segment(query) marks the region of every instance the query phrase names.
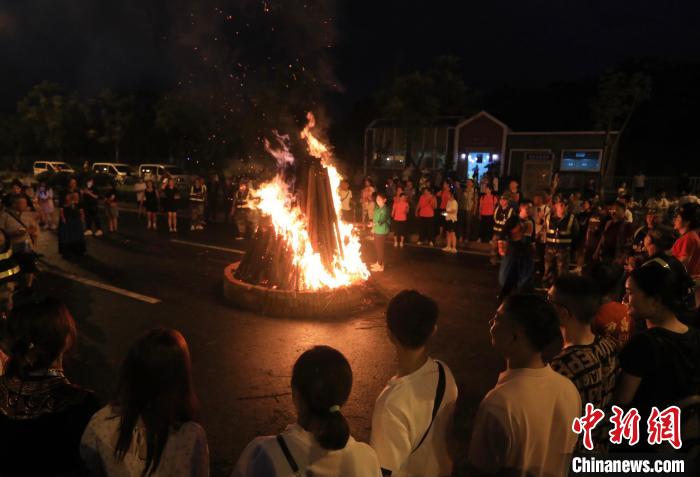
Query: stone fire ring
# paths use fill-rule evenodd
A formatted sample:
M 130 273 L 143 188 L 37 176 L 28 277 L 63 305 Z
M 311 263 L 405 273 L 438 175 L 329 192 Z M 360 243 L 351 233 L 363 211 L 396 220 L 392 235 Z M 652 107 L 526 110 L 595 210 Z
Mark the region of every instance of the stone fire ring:
M 372 291 L 366 282 L 331 290 L 309 291 L 293 291 L 272 289 L 262 286 L 250 284 L 237 279 L 234 275 L 240 263 L 236 262 L 231 264 L 224 269 L 223 294 L 228 301 L 237 307 L 265 315 L 272 316 L 296 318 L 324 318 L 336 316 L 340 314 L 352 314 L 366 308 L 371 302 Z

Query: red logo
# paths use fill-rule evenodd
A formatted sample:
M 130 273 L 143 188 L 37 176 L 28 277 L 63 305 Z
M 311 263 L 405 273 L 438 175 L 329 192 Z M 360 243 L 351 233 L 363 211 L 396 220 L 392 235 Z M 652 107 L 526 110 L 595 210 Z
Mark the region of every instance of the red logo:
M 659 411 L 658 407 L 653 407 L 650 415 L 647 421 L 648 433 L 648 443 L 651 445 L 660 444 L 666 441 L 670 443 L 674 449 L 679 449 L 682 445 L 680 430 L 680 418 L 681 412 L 679 407 L 675 406 L 671 406 L 663 411 Z
M 580 418 L 575 418 L 572 424 L 572 428 L 573 432 L 579 435 L 583 432 L 583 444 L 586 449 L 590 450 L 594 449 L 592 438 L 592 432 L 596 425 L 605 417 L 605 413 L 601 410 L 594 407 L 592 403 L 587 403 L 584 416 Z
M 629 445 L 633 446 L 639 442 L 639 427 L 640 415 L 636 408 L 632 408 L 626 414 L 619 406 L 612 406 L 613 416 L 611 416 L 610 421 L 613 425 L 613 429 L 609 430 L 610 442 L 614 444 L 621 444 L 623 439 L 628 441 Z

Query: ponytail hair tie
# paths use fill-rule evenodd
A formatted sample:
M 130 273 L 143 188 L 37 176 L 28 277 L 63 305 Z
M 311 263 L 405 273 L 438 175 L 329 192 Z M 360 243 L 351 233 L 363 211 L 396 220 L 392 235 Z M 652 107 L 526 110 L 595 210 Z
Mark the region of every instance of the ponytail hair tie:
M 332 413 L 336 412 L 340 413 L 340 406 L 338 405 L 334 405 L 329 408 L 329 412 Z

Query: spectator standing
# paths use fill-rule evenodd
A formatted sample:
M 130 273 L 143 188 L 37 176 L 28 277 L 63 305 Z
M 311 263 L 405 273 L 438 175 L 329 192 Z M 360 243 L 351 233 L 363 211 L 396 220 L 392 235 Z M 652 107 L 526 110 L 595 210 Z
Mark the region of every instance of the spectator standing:
M 499 295 L 499 302 L 503 301 L 507 296 L 515 291 L 530 291 L 534 272 L 533 247 L 534 224 L 530 215 L 530 205 L 527 201 L 519 206 L 519 215 L 511 217 L 507 222 L 499 238 L 498 251 L 502 258 L 499 269 L 499 284 L 501 288 Z
M 467 179 L 465 188 L 463 189 L 458 198 L 458 233 L 459 243 L 469 242 L 473 238 L 474 222 L 478 197 L 476 191 L 473 179 Z
M 491 345 L 506 359 L 506 371 L 500 374 L 497 384 L 481 401 L 475 420 L 474 429 L 468 453 L 468 460 L 473 472 L 467 475 L 510 475 L 538 477 L 567 475 L 571 454 L 577 442 L 577 436 L 571 431 L 571 422 L 581 414 L 581 401 L 579 393 L 571 381 L 553 370 L 542 358 L 542 352 L 561 337 L 558 316 L 552 306 L 543 297 L 527 294 L 513 294 L 506 299 L 490 322 Z
M 235 199 L 237 188 L 232 178 L 230 177 L 226 177 L 223 187 L 224 200 L 225 212 L 225 223 L 228 224 L 233 214 L 235 203 Z
M 189 199 L 191 214 L 191 225 L 190 230 L 203 230 L 204 228 L 205 209 L 206 201 L 208 196 L 207 187 L 204 183 L 202 177 L 196 177 L 194 184 L 190 187 Z
M 374 188 L 372 180 L 368 177 L 364 181 L 364 186 L 362 190 L 361 196 L 362 204 L 362 222 L 364 223 L 368 221 L 371 221 L 373 217 L 375 188 Z
M 83 434 L 80 444 L 80 453 L 91 475 L 112 476 L 174 476 L 209 477 L 209 455 L 205 431 L 198 422 L 198 404 L 192 381 L 189 349 L 183 336 L 177 331 L 165 328 L 150 330 L 132 345 L 123 364 L 116 399 L 93 415 Z
M 87 178 L 84 186 L 82 190 L 82 198 L 83 208 L 85 212 L 85 236 L 94 236 L 99 237 L 103 235 L 101 224 L 99 217 L 98 208 L 99 195 L 92 178 Z
M 86 247 L 84 232 L 85 228 L 85 218 L 84 211 L 80 205 L 80 196 L 78 192 L 70 192 L 64 195 L 64 201 L 60 211 L 60 217 L 58 229 L 58 243 L 59 253 L 65 257 L 79 256 L 85 253 Z
M 28 209 L 27 198 L 23 195 L 18 195 L 13 197 L 12 207 L 1 212 L 0 215 L 0 229 L 4 231 L 10 240 L 14 256 L 20 267 L 22 284 L 27 288 L 31 288 L 37 270 L 36 263 L 36 254 L 34 250 L 38 237 L 39 229 L 35 213 Z
M 397 374 L 390 380 L 377 399 L 372 418 L 371 444 L 376 452 L 383 474 L 395 477 L 411 476 L 438 477 L 451 475 L 452 462 L 447 452 L 447 434 L 458 393 L 454 377 L 446 364 L 429 357 L 427 347 L 437 328 L 438 306 L 433 300 L 413 290 L 405 290 L 393 297 L 388 306 L 386 316 L 389 339 L 394 347 L 398 364 Z
M 106 193 L 104 198 L 105 208 L 106 213 L 108 220 L 108 230 L 111 232 L 117 232 L 118 228 L 118 224 L 119 212 L 118 204 L 116 192 L 116 189 L 113 184 Z
M 551 210 L 550 206 L 545 201 L 544 193 L 536 193 L 533 197 L 533 217 L 535 224 L 535 260 L 537 263 L 537 269 L 542 276 L 544 272 L 544 256 L 546 232 L 545 221 Z
M 447 191 L 443 191 L 443 195 L 447 195 L 448 199 L 446 204 L 444 228 L 445 228 L 447 246 L 442 250 L 451 253 L 457 253 L 457 239 L 456 234 L 458 215 L 458 202 L 453 196 L 452 192 L 448 189 Z
M 146 184 L 141 176 L 139 175 L 134 186 L 134 191 L 136 195 L 136 199 L 138 206 L 138 217 L 141 217 L 143 215 L 147 215 L 147 212 L 144 206 L 146 198 L 145 194 L 146 188 Z
M 21 476 L 82 475 L 83 467 L 79 453 L 80 438 L 90 418 L 100 408 L 93 393 L 70 382 L 64 374 L 63 359 L 76 343 L 77 334 L 74 321 L 66 306 L 54 298 L 20 304 L 11 311 L 6 323 L 7 335 L 4 344 L 10 357 L 5 375 L 0 378 L 0 459 L 3 476 Z
M 591 403 L 597 409 L 608 410 L 612 403 L 617 374 L 619 370 L 618 354 L 622 344 L 612 337 L 596 335 L 592 329 L 592 322 L 601 302 L 601 294 L 597 284 L 592 278 L 568 274 L 558 277 L 548 294 L 549 300 L 556 310 L 559 318 L 564 347 L 551 361 L 552 369 L 571 380 L 579 392 L 582 403 Z M 594 451 L 607 451 L 608 434 L 606 426 L 600 425 L 594 430 L 593 437 Z M 577 447 L 578 452 L 586 451 L 581 438 Z
M 492 192 L 492 188 L 489 184 L 484 187 L 485 192 L 481 197 L 479 202 L 480 224 L 479 230 L 480 234 L 480 239 L 482 243 L 489 243 L 492 241 L 494 230 L 494 215 L 498 199 Z
M 620 201 L 616 201 L 609 209 L 610 219 L 605 224 L 595 253 L 593 257 L 595 261 L 613 261 L 619 264 L 624 264 L 631 252 L 633 232 L 634 232 L 632 225 L 626 221 L 625 216 L 626 207 L 624 203 Z
M 37 192 L 37 209 L 39 213 L 41 228 L 47 228 L 54 231 L 56 228 L 54 197 L 54 193 L 52 188 L 42 181 L 39 185 L 39 188 Z
M 493 219 L 494 224 L 493 229 L 494 236 L 491 242 L 491 263 L 496 264 L 499 262 L 497 244 L 498 240 L 500 240 L 506 224 L 510 218 L 517 214 L 511 206 L 511 201 L 509 193 L 505 193 L 499 197 L 498 204 L 494 210 Z
M 345 222 L 350 223 L 354 222 L 352 202 L 352 192 L 350 188 L 350 183 L 346 180 L 342 180 L 340 183 L 338 193 L 340 199 L 341 205 L 341 219 Z
M 432 194 L 429 188 L 425 187 L 422 190 L 416 209 L 416 216 L 419 222 L 419 236 L 418 245 L 425 243 L 430 246 L 433 246 L 433 227 L 435 211 L 437 204 L 436 198 Z
M 695 290 L 696 302 L 696 306 L 700 305 L 700 237 L 697 230 L 700 226 L 700 206 L 696 204 L 686 204 L 680 208 L 674 219 L 674 229 L 681 235 L 672 247 L 672 252 L 675 258 L 679 260 L 686 268 L 690 276 L 696 283 Z
M 568 205 L 565 198 L 558 196 L 554 199 L 553 212 L 548 215 L 545 220 L 545 244 L 543 284 L 545 288 L 549 288 L 557 277 L 569 272 L 569 267 L 571 252 L 573 245 L 573 240 L 578 234 L 578 224 L 574 215 L 568 212 Z
M 386 238 L 389 232 L 390 220 L 390 213 L 386 205 L 387 199 L 384 193 L 380 192 L 376 194 L 376 206 L 373 213 L 372 229 L 374 236 L 374 242 L 376 254 L 376 262 L 370 266 L 370 270 L 374 272 L 384 272 L 384 250 Z
M 700 332 L 683 324 L 676 316 L 676 310 L 682 306 L 682 297 L 678 291 L 678 284 L 672 271 L 657 263 L 635 269 L 627 280 L 627 302 L 630 316 L 635 320 L 646 321 L 648 330 L 633 335 L 620 354 L 622 372 L 617 384 L 615 396 L 617 403 L 625 409 L 635 407 L 643 418 L 648 418 L 653 406 L 661 410 L 678 403 L 681 399 L 698 393 L 697 380 L 689 378 L 697 376 L 700 363 Z M 649 446 L 644 438 L 638 444 L 626 450 L 637 452 L 649 452 Z
M 441 190 L 437 192 L 436 196 L 438 207 L 437 213 L 435 216 L 438 233 L 437 235 L 436 242 L 441 239 L 445 230 L 446 211 L 447 203 L 452 197 L 450 183 L 446 180 L 442 182 Z
M 623 345 L 628 342 L 634 331 L 634 324 L 629 315 L 627 307 L 618 301 L 619 297 L 619 287 L 624 271 L 621 265 L 608 262 L 600 262 L 593 265 L 591 272 L 591 276 L 599 288 L 601 296 L 601 303 L 591 323 L 592 330 L 596 335 L 612 337 Z
M 348 423 L 342 413 L 342 406 L 347 402 L 352 386 L 352 370 L 346 358 L 335 349 L 325 346 L 317 346 L 301 354 L 293 367 L 291 383 L 292 397 L 298 420 L 276 436 L 256 437 L 243 451 L 234 469 L 232 477 L 285 477 L 293 475 L 305 475 L 317 477 L 382 477 L 375 451 L 366 444 L 358 442 L 350 435 Z
M 157 189 L 156 189 L 152 180 L 148 180 L 146 183 L 146 188 L 144 192 L 144 200 L 147 219 L 147 229 L 157 230 L 157 214 L 159 206 L 159 194 Z
M 245 238 L 246 232 L 250 231 L 251 227 L 249 227 L 251 215 L 250 204 L 250 193 L 247 181 L 241 179 L 235 199 L 234 218 L 236 224 L 237 232 L 236 240 L 242 240 Z
M 175 181 L 172 177 L 167 179 L 163 186 L 163 206 L 167 216 L 169 229 L 170 232 L 177 232 L 177 216 L 178 202 L 180 199 L 180 194 L 175 184 Z
M 394 227 L 394 247 L 398 246 L 402 248 L 404 247 L 405 238 L 408 232 L 408 222 L 409 204 L 404 192 L 401 192 L 393 204 L 391 213 L 392 223 Z

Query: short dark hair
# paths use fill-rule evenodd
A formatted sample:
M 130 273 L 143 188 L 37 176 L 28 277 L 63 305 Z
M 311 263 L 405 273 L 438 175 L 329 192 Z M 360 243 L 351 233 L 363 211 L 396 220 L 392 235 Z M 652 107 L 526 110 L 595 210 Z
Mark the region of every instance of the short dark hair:
M 685 305 L 684 301 L 686 297 L 687 291 L 691 285 L 692 280 L 687 276 L 683 277 L 673 272 L 674 271 L 656 262 L 652 262 L 644 266 L 637 268 L 631 272 L 630 277 L 641 291 L 646 295 L 650 297 L 655 297 L 665 307 L 669 310 L 675 313 L 682 313 L 685 309 Z
M 593 265 L 591 272 L 591 277 L 598 286 L 600 291 L 604 296 L 608 295 L 614 291 L 616 286 L 620 285 L 620 280 L 624 271 L 623 267 L 618 264 L 610 262 L 598 262 Z
M 689 222 L 689 229 L 694 229 L 700 227 L 700 206 L 697 204 L 691 203 L 687 203 L 678 208 L 677 214 L 683 222 Z
M 425 345 L 434 331 L 439 312 L 437 302 L 415 290 L 403 290 L 393 297 L 389 303 L 387 310 L 387 325 L 391 333 L 403 346 L 413 349 L 419 348 Z
M 589 277 L 570 274 L 565 274 L 558 277 L 554 283 L 554 288 L 557 296 L 561 303 L 572 313 L 576 320 L 587 325 L 591 323 L 601 304 L 602 294 L 599 286 L 593 279 Z
M 665 225 L 658 225 L 653 229 L 649 230 L 647 234 L 653 244 L 657 246 L 660 250 L 664 251 L 668 250 L 672 248 L 675 241 L 674 229 Z
M 542 352 L 556 340 L 561 340 L 560 323 L 555 309 L 543 296 L 527 293 L 517 293 L 509 295 L 503 302 L 503 312 L 511 319 L 522 327 L 529 342 L 538 352 Z

